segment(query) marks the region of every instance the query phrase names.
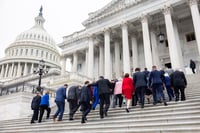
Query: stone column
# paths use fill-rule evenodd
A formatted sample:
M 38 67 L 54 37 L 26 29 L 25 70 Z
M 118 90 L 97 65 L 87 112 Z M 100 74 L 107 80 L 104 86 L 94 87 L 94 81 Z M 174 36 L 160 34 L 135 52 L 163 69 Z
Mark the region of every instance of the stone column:
M 128 73 L 131 74 L 130 69 L 130 55 L 129 51 L 130 53 L 128 38 L 128 27 L 126 23 L 123 23 L 121 29 L 122 27 L 122 45 L 123 49 L 122 47 L 123 51 L 123 71 L 124 73 Z
M 89 59 L 88 54 L 88 49 L 86 49 L 85 52 L 85 75 L 88 75 L 88 57 Z
M 104 49 L 102 44 L 100 44 L 99 47 L 99 74 L 100 76 L 104 75 Z
M 149 30 L 148 23 L 148 19 L 146 15 L 142 15 L 141 18 L 142 27 L 143 37 L 144 52 L 145 60 L 145 64 L 149 71 L 150 70 L 151 70 L 153 64 L 152 61 L 153 63 L 152 58 L 151 47 L 150 43 Z
M 200 34 L 200 16 L 198 6 L 198 1 L 196 0 L 188 0 L 189 2 L 191 12 L 194 28 L 195 34 L 198 48 L 199 54 L 200 56 L 200 36 L 199 38 Z
M 66 58 L 63 54 L 61 57 L 62 66 L 61 69 L 61 75 L 64 75 L 66 71 Z
M 121 77 L 120 72 L 120 64 L 121 66 L 120 61 L 120 45 L 119 41 L 115 41 L 114 44 L 114 46 L 115 50 L 114 48 L 115 62 L 115 74 L 116 78 L 120 78 Z
M 30 73 L 33 73 L 34 66 L 34 62 L 33 64 L 32 62 L 31 67 Z
M 4 64 L 2 64 L 1 75 L 1 77 L 4 77 L 4 70 L 5 72 L 4 68 Z
M 17 67 L 17 66 L 18 65 L 14 64 L 13 77 L 16 77 Z
M 9 64 L 6 64 L 6 68 L 4 77 L 8 77 L 8 74 Z
M 138 46 L 136 36 L 132 35 L 131 37 L 132 49 L 132 53 L 133 67 L 133 72 L 137 66 L 138 67 L 139 67 L 138 60 Z
M 110 79 L 111 79 L 111 73 L 110 68 L 111 64 L 110 66 L 110 58 L 111 58 L 110 54 L 111 56 L 110 51 L 110 31 L 109 30 L 105 30 L 104 35 L 104 44 L 105 42 L 104 46 L 105 44 L 104 48 L 105 56 L 104 54 L 105 62 L 104 67 L 105 65 L 104 70 L 104 74 L 105 78 Z
M 28 70 L 27 67 L 27 62 L 25 62 L 24 65 L 24 70 L 23 75 L 27 75 L 28 72 L 26 71 Z
M 94 60 L 94 46 L 93 37 L 91 37 L 93 36 L 89 37 L 88 48 L 89 46 L 88 51 L 88 77 L 93 78 L 94 75 L 93 74 Z
M 169 47 L 170 60 L 171 60 L 172 67 L 173 69 L 176 68 L 182 68 L 181 62 L 179 58 L 178 50 L 176 40 L 175 36 L 176 37 L 174 30 L 173 24 L 172 21 L 171 12 L 171 8 L 169 6 L 165 6 L 163 10 L 163 12 L 165 20 L 167 35 Z
M 172 20 L 173 24 L 173 27 L 175 35 L 177 47 L 178 57 L 179 55 L 180 68 L 184 69 L 183 57 L 182 53 L 182 49 L 180 40 L 178 30 L 178 26 L 176 21 L 174 20 Z
M 151 31 L 150 34 L 151 38 L 152 50 L 153 64 L 154 65 L 156 65 L 159 69 L 161 67 L 160 63 L 158 50 L 157 41 L 157 37 L 154 31 Z
M 13 76 L 14 74 L 14 63 L 12 63 L 11 69 L 9 75 L 9 77 L 15 77 Z
M 77 72 L 77 65 L 78 57 L 77 52 L 74 52 L 73 55 L 73 59 L 72 72 Z
M 21 66 L 20 62 L 18 62 L 17 73 L 17 77 L 20 77 L 21 75 Z

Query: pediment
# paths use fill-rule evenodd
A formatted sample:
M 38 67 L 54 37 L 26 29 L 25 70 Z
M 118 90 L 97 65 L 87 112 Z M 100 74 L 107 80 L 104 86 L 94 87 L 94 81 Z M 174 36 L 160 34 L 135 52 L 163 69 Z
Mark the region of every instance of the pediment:
M 106 5 L 102 8 L 94 12 L 90 13 L 89 14 L 89 18 L 83 22 L 83 25 L 87 26 L 86 25 L 100 19 L 104 18 L 108 16 L 116 13 L 132 6 L 140 3 L 143 1 L 147 1 L 145 0 L 112 0 L 111 2 Z

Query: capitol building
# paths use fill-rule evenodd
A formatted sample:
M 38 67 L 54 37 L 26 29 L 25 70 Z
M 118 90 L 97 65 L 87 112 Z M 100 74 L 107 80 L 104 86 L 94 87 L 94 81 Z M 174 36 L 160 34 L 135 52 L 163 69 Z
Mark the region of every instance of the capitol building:
M 151 69 L 152 65 L 157 65 L 159 69 L 171 68 L 175 69 L 180 67 L 183 71 L 187 72 L 190 59 L 194 60 L 199 68 L 198 62 L 200 61 L 200 27 L 199 4 L 199 0 L 113 0 L 100 9 L 89 14 L 89 18 L 82 22 L 85 28 L 83 30 L 75 32 L 69 35 L 64 36 L 62 43 L 56 44 L 51 36 L 46 31 L 43 26 L 45 20 L 43 16 L 41 7 L 39 14 L 35 19 L 35 25 L 30 29 L 18 35 L 15 41 L 6 48 L 4 58 L 0 59 L 0 80 L 1 96 L 7 90 L 26 85 L 28 89 L 33 88 L 31 85 L 37 84 L 38 80 L 38 75 L 32 72 L 38 67 L 38 64 L 41 59 L 45 61 L 44 69 L 48 69 L 49 73 L 44 78 L 42 85 L 46 87 L 55 89 L 64 83 L 71 82 L 83 83 L 85 79 L 96 80 L 101 75 L 109 79 L 119 78 L 125 73 L 132 73 L 136 67 Z M 72 67 L 70 72 L 66 71 L 66 64 L 67 58 L 71 60 Z M 61 48 L 61 52 L 58 51 L 57 46 Z

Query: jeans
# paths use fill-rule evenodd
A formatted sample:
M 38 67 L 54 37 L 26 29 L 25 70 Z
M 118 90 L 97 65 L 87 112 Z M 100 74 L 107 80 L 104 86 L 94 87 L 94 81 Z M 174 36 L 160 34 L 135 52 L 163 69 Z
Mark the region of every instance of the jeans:
M 166 102 L 165 99 L 165 97 L 163 91 L 163 85 L 161 84 L 153 84 L 152 86 L 153 100 L 154 101 L 153 104 L 157 104 L 158 100 L 162 100 L 161 99 L 165 102 Z
M 59 114 L 58 120 L 62 120 L 63 115 L 65 107 L 65 102 L 59 101 L 55 101 L 58 109 L 57 110 L 55 114 L 54 115 L 55 119 Z

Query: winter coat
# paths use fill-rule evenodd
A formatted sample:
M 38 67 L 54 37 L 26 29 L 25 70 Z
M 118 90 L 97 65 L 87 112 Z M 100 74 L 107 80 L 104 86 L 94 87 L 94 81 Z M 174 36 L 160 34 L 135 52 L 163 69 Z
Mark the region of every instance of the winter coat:
M 142 87 L 147 87 L 147 78 L 145 74 L 146 73 L 140 72 L 136 72 L 135 74 L 134 72 L 133 78 L 135 86 L 135 88 Z
M 132 94 L 134 92 L 134 88 L 133 84 L 134 84 L 132 79 L 128 77 L 126 78 L 124 78 L 122 82 L 122 93 L 124 89 L 125 90 L 132 90 Z
M 83 102 L 88 102 L 92 101 L 92 95 L 90 91 L 90 88 L 87 86 L 83 86 L 81 89 L 80 100 L 81 104 Z
M 117 95 L 118 94 L 122 94 L 122 81 L 117 81 L 119 82 L 116 82 L 114 90 L 114 94 Z
M 110 81 L 107 79 L 100 79 L 95 83 L 91 85 L 95 86 L 95 84 L 98 88 L 98 95 L 104 94 L 107 93 L 111 93 L 110 89 L 111 87 Z
M 44 95 L 43 95 L 41 99 L 40 106 L 43 105 L 45 105 L 49 107 L 50 106 L 49 101 L 49 96 L 50 95 L 46 94 Z
M 177 71 L 173 72 L 170 76 L 171 80 L 171 86 L 174 87 L 186 87 L 187 85 L 187 81 L 183 72 L 179 71 Z
M 164 82 L 164 73 L 160 71 L 156 70 L 154 70 L 150 73 L 149 80 L 149 87 L 156 84 L 163 84 Z
M 165 83 L 164 81 L 166 87 L 167 86 L 171 86 L 171 85 L 170 81 L 171 83 L 170 78 L 169 76 L 165 76 Z
M 38 110 L 40 105 L 41 100 L 41 96 L 37 95 L 38 96 L 33 97 L 31 104 L 31 109 L 34 110 Z
M 65 102 L 66 96 L 66 88 L 67 87 L 63 86 L 59 88 L 58 88 L 56 92 L 56 94 L 55 101 L 64 102 Z
M 79 86 L 71 86 L 68 91 L 68 95 L 67 99 L 70 100 L 78 100 L 80 98 L 81 90 L 80 88 L 79 90 Z
M 190 63 L 190 67 L 191 69 L 195 69 L 196 67 L 196 66 L 195 62 L 191 60 Z

